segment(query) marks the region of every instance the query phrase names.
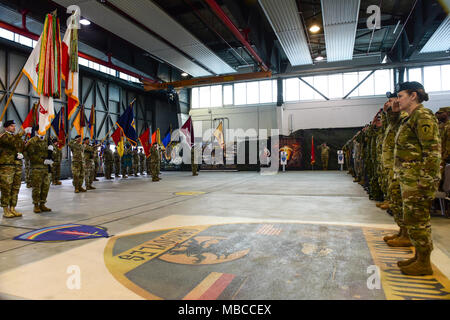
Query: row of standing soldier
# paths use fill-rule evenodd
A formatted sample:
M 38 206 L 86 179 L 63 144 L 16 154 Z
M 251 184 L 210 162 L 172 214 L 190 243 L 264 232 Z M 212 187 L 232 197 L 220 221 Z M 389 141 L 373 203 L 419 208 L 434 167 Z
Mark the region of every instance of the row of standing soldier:
M 448 153 L 450 149 L 450 123 L 447 119 L 450 108 L 441 108 L 435 115 L 421 103 L 428 100 L 428 95 L 421 84 L 417 82 L 405 82 L 397 85 L 394 93 L 388 93 L 388 100 L 372 121 L 347 142 L 343 148 L 348 169 L 358 183 L 366 189 L 371 200 L 377 201 L 377 206 L 388 211 L 392 215 L 399 228 L 399 232 L 393 235 L 385 236 L 383 240 L 391 247 L 415 247 L 414 258 L 396 263 L 403 274 L 417 276 L 433 274 L 430 257 L 433 246 L 431 235 L 430 212 L 435 194 L 442 182 L 444 167 L 449 160 Z

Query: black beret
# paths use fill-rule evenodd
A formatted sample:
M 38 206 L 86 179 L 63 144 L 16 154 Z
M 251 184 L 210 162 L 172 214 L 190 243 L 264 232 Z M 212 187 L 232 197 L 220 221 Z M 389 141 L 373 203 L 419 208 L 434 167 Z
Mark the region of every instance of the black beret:
M 396 85 L 395 92 L 397 93 L 404 90 L 417 90 L 421 89 L 424 90 L 424 89 L 423 85 L 418 82 L 414 81 L 410 82 L 406 82 L 400 83 Z
M 75 139 L 81 138 L 81 135 L 77 135 L 76 137 L 75 135 Z
M 3 123 L 3 127 L 6 128 L 13 124 L 15 124 L 15 121 L 13 120 L 8 120 Z

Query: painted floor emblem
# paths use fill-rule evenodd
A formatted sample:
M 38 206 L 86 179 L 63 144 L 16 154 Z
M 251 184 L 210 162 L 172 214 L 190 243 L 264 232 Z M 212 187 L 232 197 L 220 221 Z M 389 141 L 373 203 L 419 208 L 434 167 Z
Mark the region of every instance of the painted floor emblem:
M 259 299 L 263 300 L 342 299 L 450 299 L 450 281 L 434 266 L 435 276 L 414 279 L 401 275 L 398 269 L 386 261 L 403 260 L 406 253 L 393 250 L 379 241 L 387 231 L 360 227 L 287 223 L 270 224 L 256 223 L 233 224 L 191 226 L 112 237 L 105 248 L 104 257 L 107 268 L 116 279 L 129 289 L 147 299 L 194 300 L 211 299 L 230 300 Z M 368 267 L 376 265 L 380 268 L 382 289 L 368 288 Z

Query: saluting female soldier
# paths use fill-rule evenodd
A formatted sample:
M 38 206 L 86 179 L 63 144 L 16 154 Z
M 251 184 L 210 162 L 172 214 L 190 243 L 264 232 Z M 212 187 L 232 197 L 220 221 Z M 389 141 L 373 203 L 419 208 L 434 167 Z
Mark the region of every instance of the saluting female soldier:
M 428 95 L 421 84 L 417 82 L 406 82 L 397 85 L 396 89 L 400 110 L 405 112 L 409 115 L 403 119 L 395 137 L 394 164 L 394 174 L 400 184 L 401 193 L 403 204 L 403 218 L 411 241 L 415 249 L 415 256 L 408 260 L 397 262 L 403 274 L 417 276 L 433 274 L 430 259 L 430 255 L 433 248 L 431 235 L 430 212 L 431 205 L 440 180 L 441 143 L 438 124 L 433 112 L 422 105 L 422 101 L 428 101 Z

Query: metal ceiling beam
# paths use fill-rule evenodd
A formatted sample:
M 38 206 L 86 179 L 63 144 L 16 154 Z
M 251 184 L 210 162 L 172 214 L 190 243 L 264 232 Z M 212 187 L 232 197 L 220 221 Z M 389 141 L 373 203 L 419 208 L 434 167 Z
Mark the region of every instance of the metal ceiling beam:
M 229 29 L 233 34 L 245 47 L 256 61 L 263 71 L 268 71 L 269 69 L 264 62 L 244 37 L 239 30 L 230 19 L 217 3 L 215 0 L 205 0 L 211 9 L 218 17 Z
M 431 31 L 438 18 L 446 15 L 442 8 L 436 0 L 416 0 L 401 31 L 388 55 L 391 60 L 395 62 L 400 62 L 407 61 L 419 48 L 420 44 L 427 32 Z

